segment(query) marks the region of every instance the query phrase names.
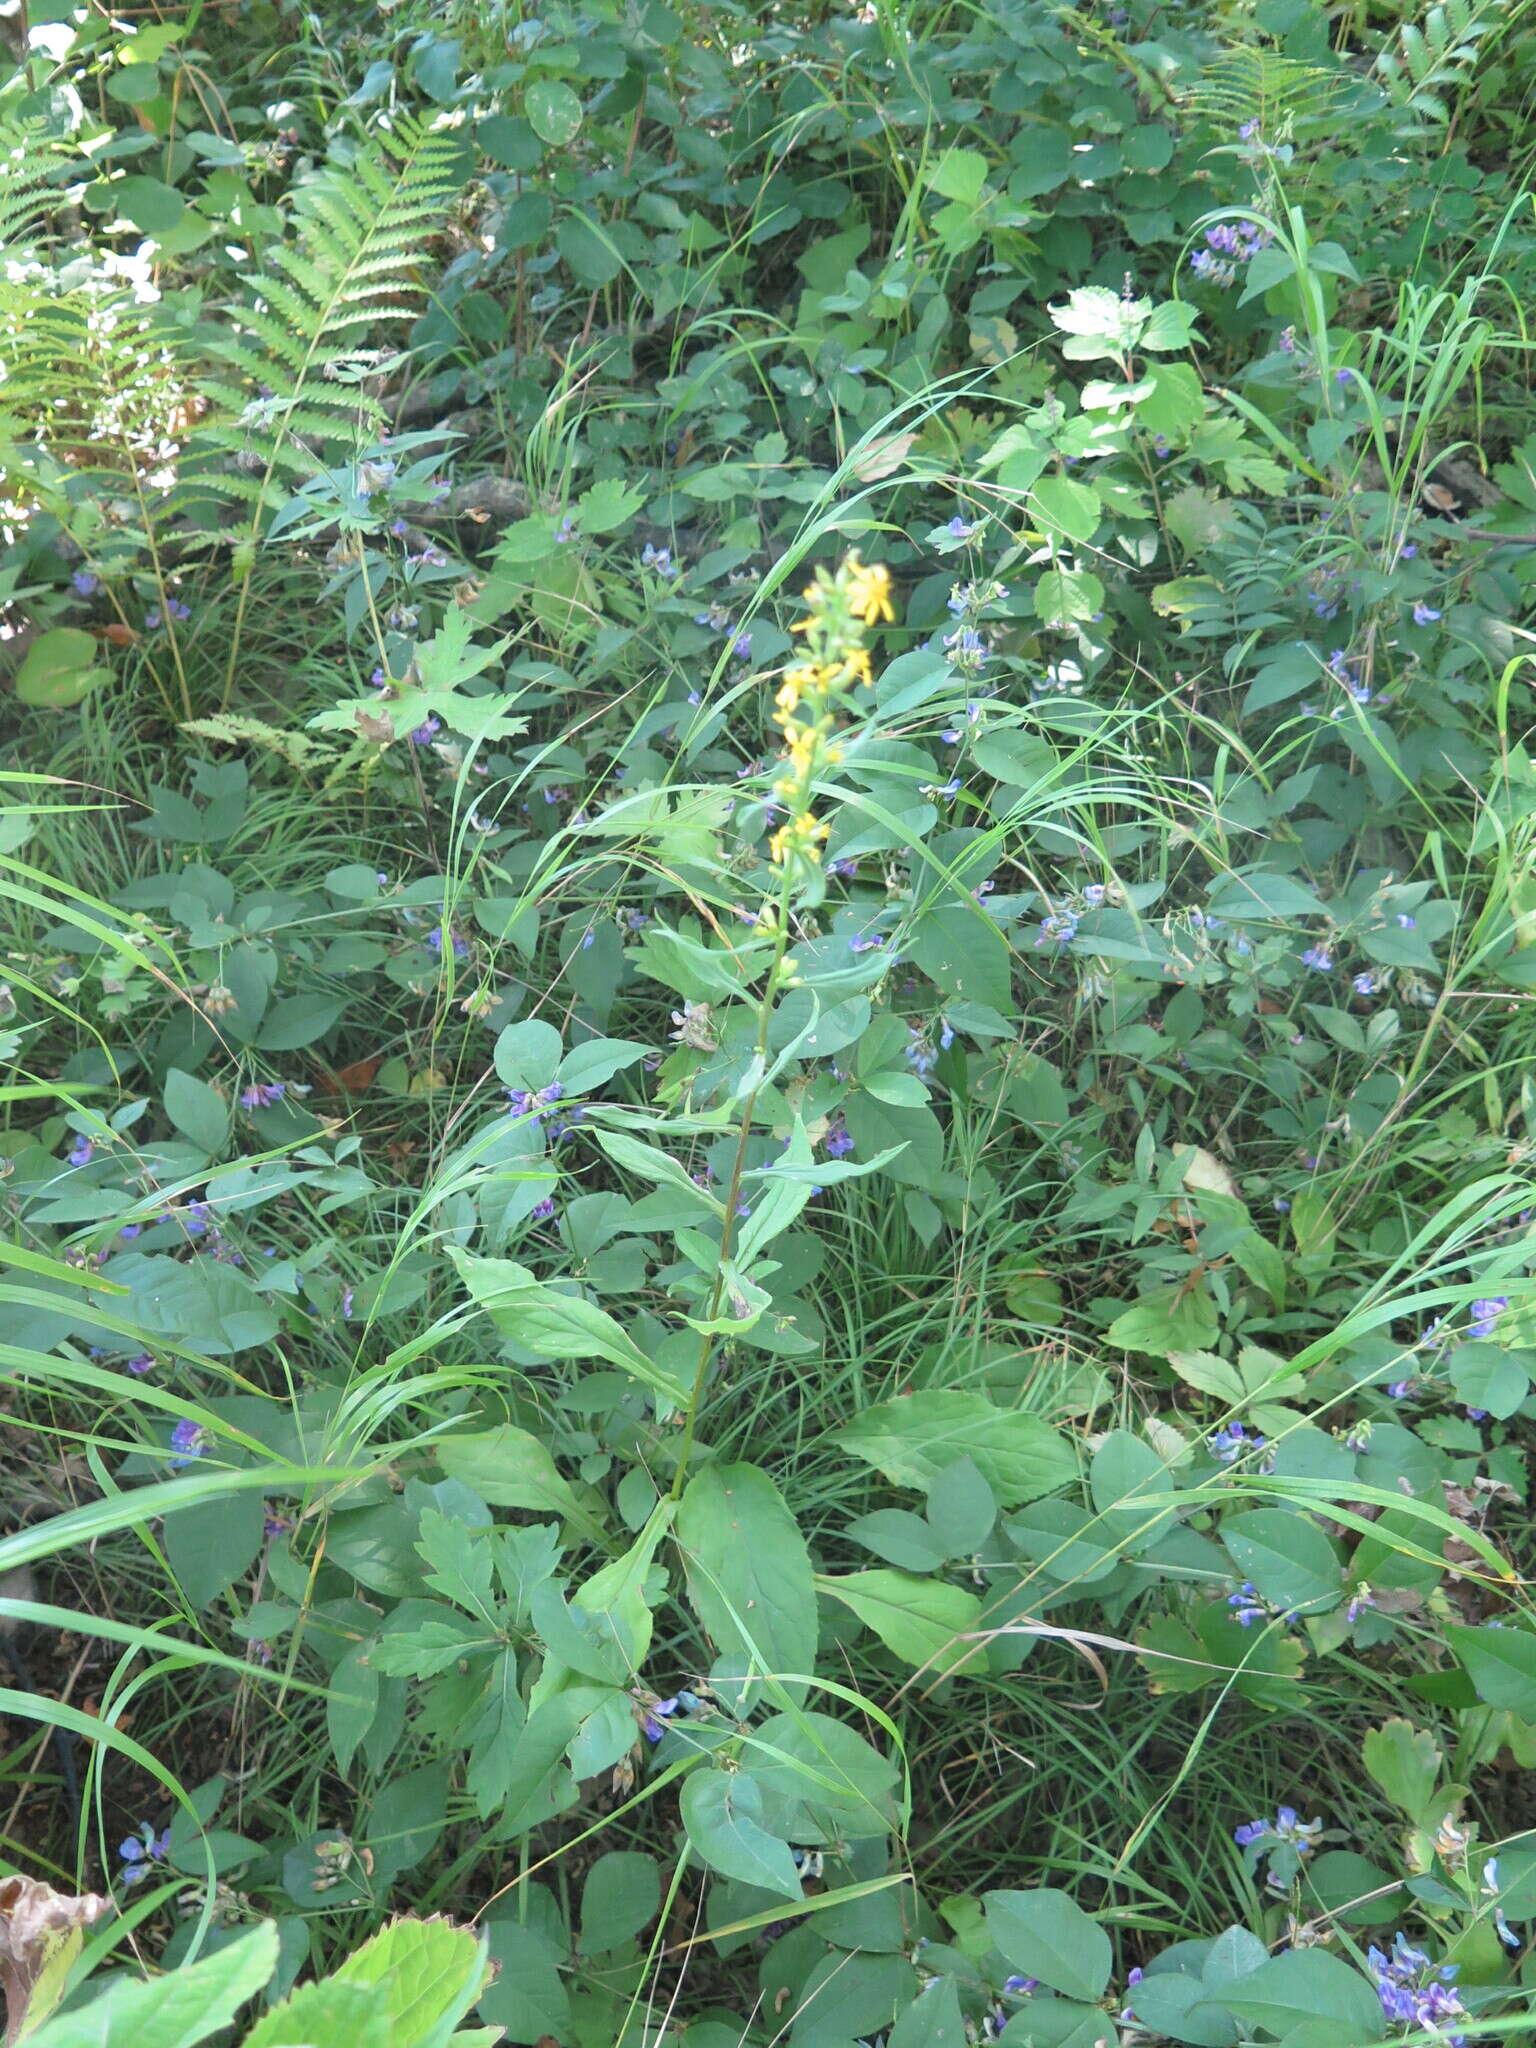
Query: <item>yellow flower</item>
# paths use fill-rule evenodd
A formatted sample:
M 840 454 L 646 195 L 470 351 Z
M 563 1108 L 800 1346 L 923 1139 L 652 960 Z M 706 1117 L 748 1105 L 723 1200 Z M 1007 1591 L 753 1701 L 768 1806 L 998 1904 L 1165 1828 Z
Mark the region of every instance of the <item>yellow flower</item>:
M 895 622 L 889 570 L 883 565 L 864 565 L 856 551 L 851 551 L 845 565 L 847 602 L 851 611 L 867 625 L 873 625 L 881 621 Z

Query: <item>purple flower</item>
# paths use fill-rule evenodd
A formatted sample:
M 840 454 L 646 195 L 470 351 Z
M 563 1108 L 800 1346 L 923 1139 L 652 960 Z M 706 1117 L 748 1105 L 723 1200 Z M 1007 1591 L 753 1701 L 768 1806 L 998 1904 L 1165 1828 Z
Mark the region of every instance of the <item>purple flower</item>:
M 1006 1977 L 1003 1987 L 1005 1993 L 1016 1996 L 1027 1996 L 1039 1987 L 1040 1979 L 1016 1974 Z
M 1262 1450 L 1268 1440 L 1256 1433 L 1250 1436 L 1246 1425 L 1240 1421 L 1231 1421 L 1207 1438 L 1207 1448 L 1219 1463 L 1230 1464 L 1246 1452 Z
M 144 1377 L 154 1368 L 156 1361 L 153 1355 L 147 1352 L 142 1352 L 125 1360 L 125 1370 L 137 1377 Z
M 340 1312 L 343 1320 L 348 1320 L 352 1316 L 355 1299 L 355 1288 L 348 1286 L 343 1289 L 340 1302 Z
M 88 1164 L 94 1155 L 95 1147 L 90 1139 L 82 1135 L 76 1135 L 66 1155 L 69 1165 L 76 1167 L 82 1167 Z
M 1476 1299 L 1471 1306 L 1470 1335 L 1475 1338 L 1488 1338 L 1493 1336 L 1497 1323 L 1509 1306 L 1509 1297 L 1500 1296 Z
M 1047 945 L 1066 946 L 1076 937 L 1078 920 L 1067 911 L 1048 914 L 1042 921 L 1034 942 L 1036 949 Z
M 1377 1601 L 1369 1586 L 1362 1584 L 1355 1589 L 1346 1607 L 1345 1616 L 1348 1625 L 1354 1625 L 1365 1611 L 1377 1608 Z
M 1362 971 L 1352 978 L 1351 986 L 1355 993 L 1364 997 L 1369 997 L 1377 992 L 1379 984 L 1375 975 L 1369 971 Z
M 1420 601 L 1414 603 L 1412 615 L 1414 624 L 1424 626 L 1440 621 L 1443 612 Z
M 411 731 L 408 737 L 411 745 L 419 747 L 429 744 L 442 727 L 442 721 L 434 714 L 429 714 L 425 721 Z
M 72 574 L 71 580 L 76 593 L 83 597 L 93 596 L 100 587 L 99 579 L 87 569 L 77 569 Z
M 131 1241 L 141 1234 L 144 1227 L 141 1223 L 129 1223 L 120 1227 L 118 1234 L 121 1239 Z
M 567 513 L 562 519 L 560 526 L 555 535 L 556 542 L 560 544 L 568 543 L 575 537 L 576 528 L 573 516 Z
M 1100 907 L 1105 903 L 1107 896 L 1107 888 L 1105 884 L 1095 883 L 1086 885 L 1082 893 L 1085 904 L 1092 909 Z
M 1434 1965 L 1426 1953 L 1412 1946 L 1400 1932 L 1396 1933 L 1390 1953 L 1371 1945 L 1367 1956 L 1385 2018 L 1396 2023 L 1443 2036 L 1456 2048 L 1461 2048 L 1466 2036 L 1447 2032 L 1444 2023 L 1467 2016 L 1454 1985 L 1458 1965 Z
M 267 1084 L 255 1083 L 242 1090 L 239 1100 L 242 1107 L 248 1111 L 272 1107 L 284 1098 L 287 1091 L 285 1083 L 276 1082 Z
M 855 1148 L 855 1143 L 840 1115 L 833 1122 L 825 1138 L 826 1150 L 832 1158 L 842 1158 L 852 1153 Z
M 752 647 L 752 633 L 744 631 L 736 635 L 732 642 L 732 652 L 739 658 L 745 660 L 750 658 Z
M 1239 139 L 1246 141 L 1252 140 L 1258 135 L 1260 123 L 1256 117 L 1241 124 L 1238 131 Z
M 1400 928 L 1406 930 L 1416 929 L 1416 919 L 1407 913 L 1397 913 L 1395 921 Z
M 455 929 L 449 934 L 453 959 L 461 961 L 467 959 L 471 950 L 468 940 Z M 427 935 L 426 943 L 429 950 L 441 958 L 443 950 L 446 927 L 438 927 Z
M 658 548 L 652 544 L 647 544 L 643 550 L 640 558 L 642 567 L 650 568 L 662 575 L 669 575 L 672 571 L 673 566 L 669 548 Z
M 934 1067 L 937 1055 L 924 1033 L 912 1030 L 904 1055 L 906 1062 L 921 1076 L 926 1076 Z
M 1400 1400 L 1410 1397 L 1414 1391 L 1416 1383 L 1414 1377 L 1409 1377 L 1392 1382 L 1388 1384 L 1386 1390 L 1389 1397 L 1394 1400 Z
M 1233 1616 L 1243 1628 L 1247 1628 L 1257 1623 L 1271 1618 L 1271 1612 L 1251 1582 L 1244 1582 L 1238 1591 L 1227 1597 L 1227 1604 L 1233 1611 Z
M 949 536 L 959 541 L 969 541 L 977 531 L 977 524 L 966 520 L 962 514 L 956 514 L 948 523 L 945 530 Z
M 1234 1840 L 1240 1847 L 1249 1847 L 1266 1840 L 1291 1846 L 1299 1856 L 1305 1857 L 1313 1852 L 1323 1831 L 1321 1820 L 1301 1821 L 1296 1809 L 1283 1805 L 1278 1808 L 1274 1821 L 1263 1818 L 1243 1824 L 1234 1830 Z
M 1333 966 L 1332 957 L 1325 943 L 1318 943 L 1304 950 L 1300 956 L 1303 964 L 1317 971 L 1324 972 L 1330 971 Z
M 876 935 L 858 934 L 848 941 L 850 951 L 860 955 L 886 946 L 887 941 L 885 935 Z
M 962 626 L 944 637 L 942 644 L 956 667 L 974 670 L 981 668 L 989 656 L 986 642 L 974 627 Z
M 139 1834 L 124 1840 L 119 1846 L 118 1853 L 122 1867 L 118 1873 L 120 1882 L 126 1889 L 148 1875 L 152 1864 L 163 1860 L 169 1852 L 169 1828 L 156 1835 L 148 1823 L 143 1823 Z
M 173 1454 L 168 1461 L 171 1470 L 181 1469 L 203 1454 L 208 1436 L 202 1426 L 190 1418 L 183 1418 L 176 1423 L 171 1433 L 170 1444 Z
M 531 1212 L 531 1219 L 536 1220 L 546 1220 L 554 1216 L 556 1206 L 553 1197 L 546 1196 L 535 1205 Z

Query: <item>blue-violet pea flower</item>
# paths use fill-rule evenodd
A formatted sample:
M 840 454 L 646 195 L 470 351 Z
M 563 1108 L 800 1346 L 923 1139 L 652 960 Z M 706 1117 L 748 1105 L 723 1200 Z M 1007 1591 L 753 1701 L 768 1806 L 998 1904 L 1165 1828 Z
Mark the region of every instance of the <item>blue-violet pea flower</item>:
M 152 1864 L 162 1861 L 169 1852 L 170 1840 L 169 1828 L 156 1834 L 149 1823 L 143 1823 L 138 1834 L 126 1838 L 119 1846 L 118 1853 L 121 1865 L 119 1880 L 124 1887 L 130 1887 L 148 1875 Z
M 241 1106 L 247 1110 L 272 1107 L 284 1099 L 287 1091 L 286 1084 L 282 1082 L 255 1083 L 242 1090 L 240 1097 Z
M 828 1155 L 834 1158 L 844 1158 L 855 1150 L 855 1142 L 841 1116 L 834 1119 L 827 1133 L 825 1142 Z
M 1372 1945 L 1366 1954 L 1385 2018 L 1394 2022 L 1444 2037 L 1455 2048 L 1460 2048 L 1467 2037 L 1447 2031 L 1446 2022 L 1466 2018 L 1466 2010 L 1454 1985 L 1458 1965 L 1434 1965 L 1427 1953 L 1410 1945 L 1401 1932 L 1396 1933 L 1390 1953 Z
M 207 1433 L 201 1425 L 190 1418 L 183 1418 L 174 1425 L 169 1443 L 173 1454 L 168 1461 L 171 1469 L 181 1469 L 203 1454 L 206 1447 Z
M 1207 1438 L 1207 1447 L 1213 1457 L 1222 1464 L 1230 1464 L 1246 1452 L 1263 1450 L 1267 1440 L 1257 1433 L 1250 1435 L 1246 1425 L 1240 1421 L 1231 1421 Z
M 1273 1820 L 1262 1818 L 1243 1824 L 1234 1830 L 1233 1838 L 1239 1847 L 1250 1847 L 1266 1841 L 1288 1845 L 1303 1857 L 1313 1853 L 1323 1832 L 1322 1820 L 1301 1821 L 1297 1809 L 1281 1804 Z
M 1271 1618 L 1270 1610 L 1264 1602 L 1252 1582 L 1245 1581 L 1238 1591 L 1227 1597 L 1227 1604 L 1233 1611 L 1233 1618 L 1245 1629 Z
M 1034 942 L 1036 949 L 1048 945 L 1067 946 L 1077 935 L 1077 919 L 1067 912 L 1056 912 L 1048 915 L 1043 919 Z
M 1505 1296 L 1479 1298 L 1472 1303 L 1469 1333 L 1473 1338 L 1483 1339 L 1492 1337 L 1499 1319 L 1509 1308 L 1509 1298 Z

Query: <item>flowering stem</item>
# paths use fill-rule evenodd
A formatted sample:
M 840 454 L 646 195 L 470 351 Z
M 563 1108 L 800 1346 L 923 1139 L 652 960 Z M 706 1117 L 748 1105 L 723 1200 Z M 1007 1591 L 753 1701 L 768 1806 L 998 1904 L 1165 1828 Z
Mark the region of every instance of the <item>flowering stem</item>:
M 762 1084 L 754 1087 L 743 1103 L 737 1146 L 725 1195 L 719 1260 L 705 1320 L 715 1321 L 725 1289 L 725 1267 L 729 1258 L 756 1103 Z M 759 1064 L 766 1059 L 769 1030 L 789 933 L 790 872 L 786 867 L 779 897 L 775 949 L 765 982 L 759 1013 L 756 1055 Z M 698 1362 L 685 1416 L 676 1470 L 669 1498 L 680 1499 L 695 1437 L 696 1423 L 714 1345 L 713 1332 L 702 1332 Z
M 819 569 L 804 594 L 808 614 L 792 630 L 805 635 L 803 658 L 786 670 L 776 695 L 774 719 L 784 742 L 772 795 L 784 807 L 785 819 L 770 839 L 770 854 L 781 875 L 776 914 L 774 951 L 760 1002 L 754 1067 L 759 1077 L 744 1100 L 736 1152 L 725 1197 L 719 1257 L 705 1321 L 710 1326 L 718 1320 L 757 1100 L 766 1074 L 770 1023 L 781 984 L 789 934 L 790 909 L 798 880 L 815 881 L 831 826 L 814 811 L 819 775 L 843 758 L 837 739 L 840 711 L 855 685 L 872 685 L 871 656 L 865 644 L 865 629 L 894 618 L 889 572 L 881 565 L 865 565 L 854 550 L 833 575 Z M 705 1327 L 670 1497 L 678 1500 L 684 1485 L 716 1332 Z M 808 900 L 820 901 L 819 882 L 808 890 Z

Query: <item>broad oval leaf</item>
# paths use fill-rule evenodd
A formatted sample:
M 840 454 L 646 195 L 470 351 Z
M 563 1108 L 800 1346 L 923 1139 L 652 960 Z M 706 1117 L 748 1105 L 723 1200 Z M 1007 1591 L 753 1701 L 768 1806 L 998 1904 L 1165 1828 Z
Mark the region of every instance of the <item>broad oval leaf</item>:
M 1092 2002 L 1101 1996 L 1107 1984 L 1113 1960 L 1111 1942 L 1103 1930 L 1065 1891 L 1044 1888 L 1031 1891 L 1004 1890 L 986 1893 L 984 1902 L 987 1930 L 1003 1956 L 1015 1970 L 1073 1998 Z

